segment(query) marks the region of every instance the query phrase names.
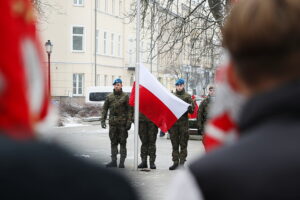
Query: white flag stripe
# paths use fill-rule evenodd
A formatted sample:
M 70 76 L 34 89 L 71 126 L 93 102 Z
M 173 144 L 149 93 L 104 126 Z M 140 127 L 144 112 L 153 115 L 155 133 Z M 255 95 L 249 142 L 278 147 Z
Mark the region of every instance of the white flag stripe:
M 164 87 L 161 84 L 145 67 L 141 65 L 140 68 L 140 85 L 141 85 L 147 89 L 165 104 L 173 113 L 177 118 L 179 118 L 186 112 L 189 105 L 189 104 L 180 99 L 174 95 Z
M 233 136 L 229 138 L 235 138 L 236 133 L 233 128 L 231 131 L 227 131 L 225 132 L 220 129 L 217 127 L 208 123 L 205 129 L 205 134 L 210 137 L 215 139 L 221 142 L 227 141 L 229 135 L 233 135 Z

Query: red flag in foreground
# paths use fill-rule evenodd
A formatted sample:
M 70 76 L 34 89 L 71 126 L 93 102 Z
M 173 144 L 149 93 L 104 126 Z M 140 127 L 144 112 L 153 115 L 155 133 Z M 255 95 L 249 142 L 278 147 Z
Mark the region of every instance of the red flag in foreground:
M 37 38 L 36 23 L 31 2 L 30 0 L 2 0 L 0 10 L 0 26 L 4 28 L 0 32 L 0 36 L 2 47 L 0 51 L 0 130 L 12 137 L 21 139 L 32 138 L 36 124 L 45 118 L 48 110 L 49 100 L 47 90 L 46 73 L 41 57 L 40 44 Z
M 170 92 L 163 86 L 160 83 L 143 65 L 140 68 L 140 106 L 139 111 L 143 114 L 155 124 L 164 132 L 167 132 L 180 117 L 187 111 L 189 104 L 183 101 Z M 129 102 L 130 106 L 134 106 L 135 91 L 135 87 L 133 87 Z
M 205 127 L 204 134 L 204 140 L 203 142 L 206 150 L 209 151 L 222 145 L 225 144 L 231 143 L 237 140 L 238 136 L 238 129 L 236 124 L 238 116 L 240 109 L 245 101 L 243 97 L 234 90 L 230 85 L 227 80 L 227 71 L 228 67 L 223 66 L 218 69 L 216 75 L 216 99 L 214 103 L 211 108 L 209 115 L 210 115 L 210 119 Z

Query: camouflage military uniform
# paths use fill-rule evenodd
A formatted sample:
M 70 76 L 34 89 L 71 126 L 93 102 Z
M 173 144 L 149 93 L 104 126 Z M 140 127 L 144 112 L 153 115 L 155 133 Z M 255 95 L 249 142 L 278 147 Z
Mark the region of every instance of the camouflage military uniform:
M 193 113 L 194 107 L 194 102 L 189 94 L 184 91 L 186 90 L 184 90 L 180 92 L 176 91 L 175 95 L 184 101 L 191 105 L 186 113 L 180 117 L 177 121 L 171 128 L 169 131 L 173 150 L 172 152 L 172 156 L 174 164 L 178 164 L 180 160 L 180 164 L 184 164 L 186 160 L 187 154 L 187 148 L 189 136 L 188 129 L 188 113 Z M 180 153 L 179 150 L 179 145 L 180 147 Z
M 197 119 L 198 132 L 202 135 L 204 131 L 204 127 L 206 120 L 207 122 L 208 117 L 208 113 L 209 105 L 211 101 L 211 97 L 209 96 L 203 100 L 200 105 L 198 110 Z
M 158 130 L 158 127 L 145 116 L 141 113 L 140 112 L 139 123 L 139 136 L 142 143 L 141 148 L 141 158 L 143 163 L 147 163 L 147 157 L 149 154 L 150 158 L 150 166 L 154 164 L 156 157 L 156 142 Z
M 117 159 L 118 148 L 118 144 L 120 144 L 120 163 L 122 162 L 124 163 L 127 153 L 126 145 L 128 134 L 126 127 L 128 123 L 131 123 L 132 112 L 130 107 L 128 103 L 129 99 L 128 95 L 122 92 L 123 91 L 117 92 L 114 89 L 114 92 L 108 95 L 103 106 L 102 116 L 101 120 L 102 124 L 106 120 L 108 111 L 109 109 L 109 135 L 111 142 L 111 155 L 112 161 L 116 161 Z

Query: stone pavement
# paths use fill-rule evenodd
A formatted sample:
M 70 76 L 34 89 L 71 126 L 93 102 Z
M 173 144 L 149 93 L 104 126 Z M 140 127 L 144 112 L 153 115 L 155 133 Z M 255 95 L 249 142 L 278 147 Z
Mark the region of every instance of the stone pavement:
M 120 171 L 129 177 L 139 194 L 146 200 L 150 200 L 163 199 L 167 190 L 169 183 L 176 174 L 176 171 L 169 171 L 168 169 L 170 165 L 172 165 L 171 153 L 172 149 L 170 140 L 165 137 L 157 137 L 157 158 L 156 163 L 157 169 L 146 172 L 133 170 L 134 148 L 134 143 L 133 130 L 131 128 L 127 142 L 127 146 L 128 156 L 125 163 L 126 169 L 114 169 Z M 99 163 L 105 163 L 110 161 L 110 142 L 108 134 L 108 129 L 102 129 L 99 124 L 93 125 L 88 124 L 83 126 L 62 128 L 55 128 L 47 134 L 42 135 L 43 138 L 55 141 L 68 148 L 73 152 L 75 156 L 79 156 L 85 159 L 91 159 Z M 200 156 L 205 152 L 201 141 L 189 140 L 188 149 L 188 162 Z

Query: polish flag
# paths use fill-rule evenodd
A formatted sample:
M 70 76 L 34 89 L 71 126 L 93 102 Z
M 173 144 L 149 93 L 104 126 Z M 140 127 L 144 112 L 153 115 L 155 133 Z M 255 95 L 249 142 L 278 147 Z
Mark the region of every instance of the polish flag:
M 140 68 L 140 75 L 139 73 L 140 81 L 140 104 L 139 111 L 143 114 L 155 124 L 164 132 L 167 132 L 180 117 L 187 111 L 189 104 L 177 97 L 169 91 L 163 86 L 161 84 L 145 67 L 141 65 Z M 135 92 L 135 87 L 133 87 L 129 102 L 130 106 L 134 106 Z

